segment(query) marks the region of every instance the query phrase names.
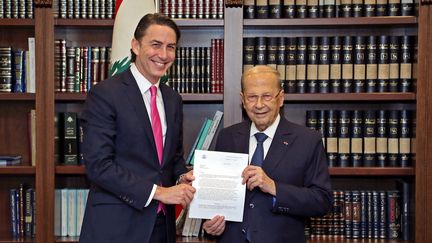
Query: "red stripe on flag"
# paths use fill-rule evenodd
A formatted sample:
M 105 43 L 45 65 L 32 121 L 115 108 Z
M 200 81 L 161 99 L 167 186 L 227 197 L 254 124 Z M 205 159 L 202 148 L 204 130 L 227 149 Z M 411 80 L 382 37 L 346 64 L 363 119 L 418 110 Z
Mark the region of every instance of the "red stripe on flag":
M 123 0 L 116 0 L 115 5 L 115 15 L 116 15 L 121 4 Z

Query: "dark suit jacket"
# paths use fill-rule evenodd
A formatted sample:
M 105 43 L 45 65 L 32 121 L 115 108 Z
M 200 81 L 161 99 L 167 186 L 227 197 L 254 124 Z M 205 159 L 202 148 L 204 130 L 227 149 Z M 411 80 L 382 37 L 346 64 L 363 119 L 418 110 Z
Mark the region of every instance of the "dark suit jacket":
M 245 243 L 245 232 L 250 234 L 251 243 L 298 243 L 305 242 L 304 227 L 305 217 L 325 215 L 330 209 L 332 198 L 326 156 L 322 141 L 319 133 L 312 130 L 292 123 L 281 117 L 276 133 L 262 166 L 267 175 L 275 181 L 277 194 L 275 203 L 273 207 L 273 196 L 262 192 L 258 188 L 251 191 L 247 190 L 245 203 L 243 223 L 227 222 L 224 233 L 218 238 L 218 242 L 229 243 Z M 218 136 L 216 147 L 217 151 L 248 153 L 249 147 L 250 122 L 248 121 L 223 129 Z
M 162 83 L 159 87 L 163 97 L 167 124 L 167 130 L 163 154 L 163 167 L 159 163 L 150 122 L 141 93 L 131 71 L 128 70 L 122 73 L 102 82 L 91 89 L 88 95 L 82 117 L 84 132 L 83 151 L 87 175 L 92 183 L 88 198 L 80 239 L 80 243 L 145 243 L 149 240 L 156 218 L 158 201 L 153 200 L 148 207 L 144 207 L 149 197 L 154 184 L 161 184 L 168 187 L 175 185 L 176 178 L 187 171 L 183 157 L 182 132 L 182 103 L 181 96 Z M 166 205 L 167 228 L 169 242 L 175 242 L 175 210 L 173 205 Z

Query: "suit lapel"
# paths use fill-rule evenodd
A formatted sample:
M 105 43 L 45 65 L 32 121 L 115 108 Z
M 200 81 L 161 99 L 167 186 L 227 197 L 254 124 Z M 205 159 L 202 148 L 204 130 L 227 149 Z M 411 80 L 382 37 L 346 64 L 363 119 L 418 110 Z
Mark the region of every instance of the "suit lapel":
M 275 136 L 268 151 L 265 159 L 263 163 L 263 168 L 266 173 L 270 176 L 272 172 L 282 160 L 285 156 L 286 153 L 291 145 L 294 141 L 296 137 L 291 131 L 290 126 L 287 120 L 282 117 L 275 134 Z
M 156 148 L 152 130 L 151 127 L 151 123 L 145 105 L 142 94 L 141 95 L 140 90 L 129 68 L 128 70 L 124 72 L 125 77 L 121 79 L 125 86 L 125 91 L 124 89 L 125 96 L 129 98 L 130 105 L 135 111 L 139 124 L 143 124 L 137 128 L 144 134 L 144 138 L 148 141 L 144 144 L 149 144 L 154 151 L 155 159 L 154 157 L 155 162 L 158 162 Z M 156 164 L 159 166 L 159 163 Z
M 168 94 L 167 89 L 171 89 L 163 84 L 160 84 L 159 87 L 162 94 L 163 98 L 165 113 L 166 118 L 167 128 L 164 146 L 163 147 L 163 166 L 167 164 L 168 153 L 170 150 L 171 145 L 172 147 L 173 135 L 172 126 L 167 125 L 175 121 L 175 104 L 171 95 Z

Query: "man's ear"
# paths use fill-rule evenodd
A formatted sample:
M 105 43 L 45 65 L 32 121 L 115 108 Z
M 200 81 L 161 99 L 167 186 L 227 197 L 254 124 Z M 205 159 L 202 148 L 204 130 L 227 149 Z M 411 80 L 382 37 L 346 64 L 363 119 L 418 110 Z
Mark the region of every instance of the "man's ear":
M 140 45 L 139 41 L 134 38 L 131 41 L 131 48 L 135 55 L 137 55 L 139 53 Z

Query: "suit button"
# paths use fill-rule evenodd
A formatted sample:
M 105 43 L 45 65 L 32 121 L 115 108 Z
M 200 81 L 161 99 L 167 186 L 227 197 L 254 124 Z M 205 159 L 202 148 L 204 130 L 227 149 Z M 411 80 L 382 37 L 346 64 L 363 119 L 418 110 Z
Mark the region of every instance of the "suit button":
M 249 206 L 250 208 L 254 208 L 254 204 L 252 203 L 250 203 Z

